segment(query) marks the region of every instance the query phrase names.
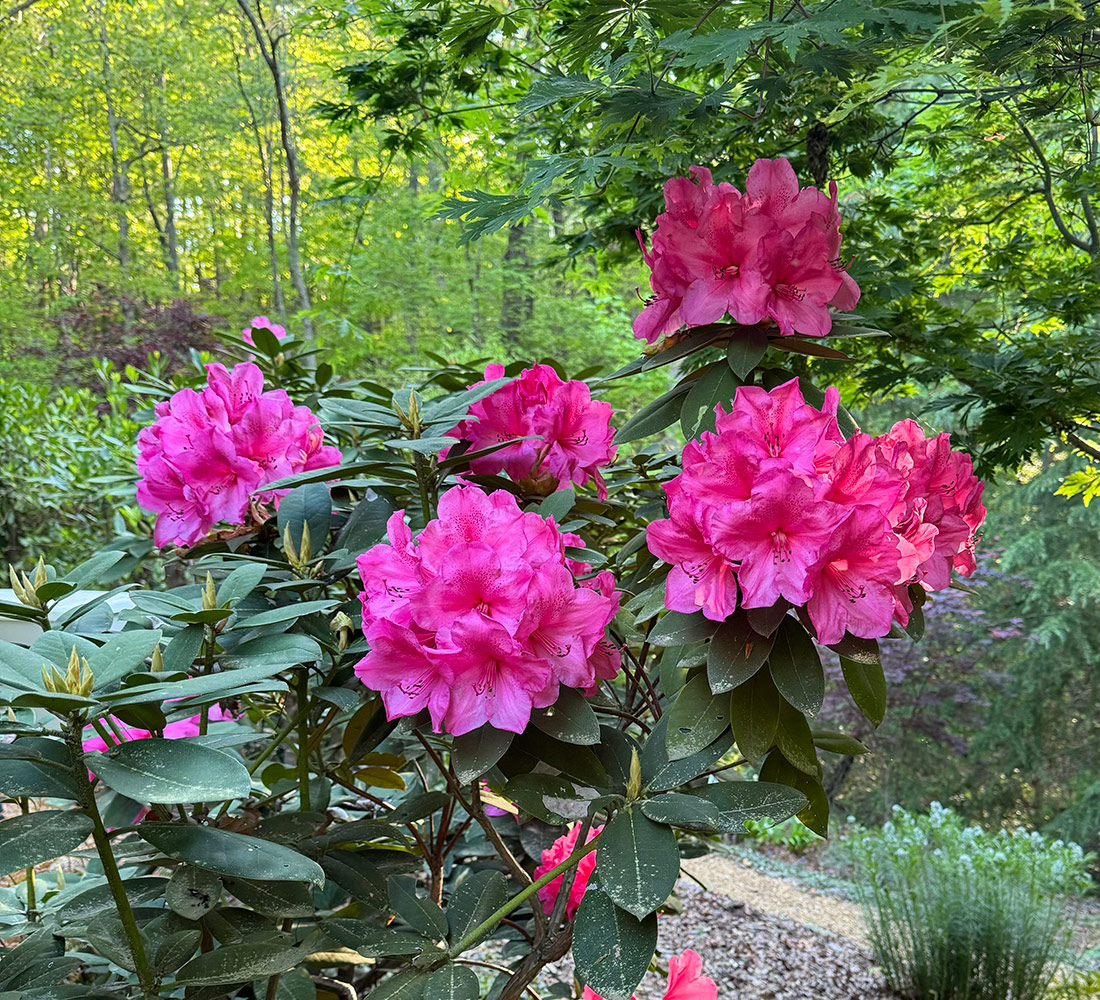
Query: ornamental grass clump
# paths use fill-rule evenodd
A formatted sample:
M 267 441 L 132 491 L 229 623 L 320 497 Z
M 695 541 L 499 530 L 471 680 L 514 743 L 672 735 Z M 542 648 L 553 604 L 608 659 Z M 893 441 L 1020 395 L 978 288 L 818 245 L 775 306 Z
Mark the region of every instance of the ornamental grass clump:
M 1021 830 L 989 832 L 967 825 L 951 810 L 933 802 L 928 815 L 916 815 L 894 806 L 894 817 L 879 830 L 856 830 L 843 843 L 843 852 L 858 872 L 857 889 L 875 954 L 893 988 L 910 997 L 931 1000 L 1028 1000 L 1045 996 L 1066 953 L 1072 931 L 1066 905 L 1090 887 L 1082 848 Z

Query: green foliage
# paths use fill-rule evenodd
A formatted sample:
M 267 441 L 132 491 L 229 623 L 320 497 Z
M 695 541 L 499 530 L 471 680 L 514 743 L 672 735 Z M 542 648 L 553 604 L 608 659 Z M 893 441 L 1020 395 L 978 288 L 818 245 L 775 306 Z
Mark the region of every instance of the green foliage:
M 893 818 L 879 830 L 855 829 L 847 834 L 841 849 L 858 874 L 857 886 L 875 953 L 892 987 L 918 998 L 993 1000 L 1041 1000 L 1066 955 L 1072 931 L 1065 905 L 1089 889 L 1085 856 L 1077 845 L 1045 841 L 1040 835 L 1002 829 L 994 833 L 964 824 L 958 815 L 934 802 L 928 815 L 916 815 L 895 807 Z
M 758 820 L 750 820 L 745 823 L 745 838 L 754 841 L 784 847 L 799 856 L 822 839 L 794 816 L 778 823 Z
M 40 555 L 50 562 L 74 563 L 87 548 L 126 531 L 140 515 L 132 500 L 134 440 L 140 424 L 131 413 L 131 397 L 118 373 L 104 367 L 101 394 L 85 389 L 36 385 L 17 378 L 0 378 L 0 407 L 5 417 L 0 423 L 0 527 L 3 531 L 6 561 L 17 565 Z

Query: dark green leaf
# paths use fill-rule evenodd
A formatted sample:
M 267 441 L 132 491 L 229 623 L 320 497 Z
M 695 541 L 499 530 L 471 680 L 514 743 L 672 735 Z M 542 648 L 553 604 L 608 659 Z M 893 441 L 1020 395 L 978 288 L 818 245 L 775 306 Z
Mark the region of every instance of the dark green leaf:
M 507 901 L 509 894 L 508 881 L 502 873 L 492 870 L 482 870 L 470 873 L 458 886 L 452 894 L 447 906 L 446 915 L 449 928 L 449 940 L 456 945 Z
M 465 785 L 480 778 L 501 759 L 512 743 L 513 734 L 487 725 L 480 728 L 455 738 L 452 745 L 451 762 L 459 782 Z
M 426 818 L 444 807 L 450 800 L 448 795 L 440 791 L 430 791 L 406 797 L 397 808 L 386 816 L 387 821 L 394 824 L 403 824 L 417 821 Z
M 251 792 L 251 778 L 246 768 L 236 756 L 189 741 L 152 738 L 124 743 L 101 754 L 87 753 L 84 762 L 106 785 L 140 802 L 168 804 L 187 801 L 204 802 L 246 797 Z
M 332 940 L 341 945 L 353 949 L 365 957 L 382 957 L 412 955 L 435 947 L 434 943 L 425 937 L 387 927 L 382 928 L 365 920 L 340 918 L 325 920 L 321 928 Z
M 8 757 L 0 765 L 0 792 L 11 797 L 52 798 L 77 799 L 75 781 L 70 768 L 67 748 L 62 741 L 50 738 L 30 736 L 17 739 L 15 743 L 6 745 L 10 749 L 26 756 L 13 759 Z
M 816 647 L 811 637 L 794 617 L 786 616 L 779 628 L 769 659 L 769 666 L 772 678 L 781 695 L 792 705 L 805 714 L 815 715 L 822 705 L 824 694 L 824 670 Z
M 205 630 L 201 624 L 190 624 L 176 633 L 162 650 L 163 667 L 166 673 L 189 672 L 202 646 Z
M 647 971 L 657 945 L 657 917 L 652 914 L 641 920 L 616 906 L 598 886 L 589 885 L 574 919 L 573 956 L 578 977 L 606 1000 L 629 1000 Z
M 279 918 L 304 917 L 313 916 L 314 906 L 309 883 L 280 881 L 276 882 L 240 879 L 227 879 L 226 888 L 246 906 L 266 916 Z
M 745 609 L 749 624 L 757 633 L 769 637 L 773 636 L 785 617 L 791 605 L 781 598 L 776 604 L 769 607 Z
M 701 376 L 692 381 L 690 389 L 682 405 L 680 417 L 682 431 L 688 440 L 694 439 L 704 430 L 714 431 L 716 419 L 715 406 L 720 403 L 728 405 L 741 382 L 730 370 L 728 366 L 719 361 L 706 368 Z
M 551 825 L 563 825 L 581 817 L 577 815 L 563 815 L 558 809 L 564 809 L 566 804 L 576 800 L 576 793 L 571 783 L 563 777 L 537 773 L 519 775 L 509 780 L 503 791 L 503 795 L 527 813 Z
M 292 490 L 281 499 L 278 510 L 278 531 L 280 542 L 284 539 L 288 525 L 295 552 L 300 554 L 303 525 L 308 525 L 310 540 L 311 555 L 315 557 L 324 550 L 331 521 L 332 505 L 328 487 L 323 483 L 308 483 Z
M 854 702 L 864 716 L 876 727 L 883 721 L 887 705 L 887 686 L 882 666 L 877 660 L 873 663 L 861 662 L 841 656 L 840 663 L 847 688 Z
M 559 489 L 547 497 L 539 504 L 537 509 L 540 516 L 545 517 L 553 517 L 557 524 L 562 524 L 576 502 L 576 493 L 574 489 L 569 487 Z
M 58 918 L 63 924 L 76 923 L 87 923 L 117 913 L 117 908 L 110 885 L 101 884 L 81 892 L 66 902 L 57 913 Z M 141 876 L 127 879 L 123 883 L 127 898 L 133 908 L 159 899 L 166 894 L 169 880 L 161 877 Z
M 169 857 L 223 874 L 261 880 L 284 881 L 307 881 L 324 885 L 324 873 L 316 863 L 289 848 L 257 838 L 208 827 L 145 822 L 140 826 L 141 837 Z
M 731 727 L 740 752 L 749 759 L 755 761 L 763 757 L 775 742 L 782 700 L 768 671 L 761 670 L 746 682 L 731 692 L 730 699 Z
M 427 1000 L 426 987 L 430 974 L 423 972 L 406 972 L 393 974 L 376 987 L 371 990 L 370 995 L 371 1000 Z
M 719 623 L 706 618 L 700 613 L 686 614 L 669 610 L 657 623 L 646 637 L 651 644 L 659 646 L 668 646 L 691 643 L 708 638 L 718 629 Z
M 718 830 L 719 816 L 717 808 L 695 795 L 670 792 L 642 802 L 641 808 L 644 815 L 655 822 L 694 831 L 713 832 Z
M 391 877 L 388 882 L 388 892 L 391 905 L 395 914 L 416 930 L 434 940 L 446 939 L 448 928 L 446 916 L 434 901 L 417 893 L 415 879 L 405 876 Z
M 337 549 L 346 549 L 354 555 L 364 552 L 383 538 L 388 520 L 395 510 L 392 502 L 386 495 L 370 493 L 355 506 L 340 532 L 335 543 Z
M 812 731 L 813 742 L 818 748 L 835 753 L 847 755 L 859 755 L 869 752 L 867 747 L 857 739 L 844 733 L 816 729 Z
M 97 690 L 104 688 L 120 680 L 129 673 L 143 667 L 147 658 L 151 656 L 154 648 L 160 641 L 162 636 L 161 629 L 127 631 L 115 634 L 88 658 L 88 664 L 94 675 L 94 685 Z
M 744 683 L 754 675 L 766 661 L 774 643 L 774 637 L 766 637 L 753 630 L 744 612 L 738 610 L 724 622 L 712 636 L 708 647 L 707 664 L 707 677 L 712 691 L 716 694 L 730 691 Z
M 706 677 L 699 673 L 682 688 L 668 713 L 666 744 L 669 760 L 683 759 L 699 752 L 714 741 L 729 725 L 729 698 L 712 694 Z
M 181 968 L 177 974 L 177 980 L 191 986 L 228 984 L 248 981 L 255 978 L 268 977 L 288 971 L 303 961 L 310 950 L 304 945 L 294 946 L 278 943 L 244 943 L 225 946 L 195 957 Z
M 537 710 L 532 713 L 531 722 L 540 730 L 564 742 L 581 745 L 593 745 L 599 742 L 600 735 L 599 722 L 592 708 L 580 692 L 570 688 L 562 687 L 554 705 L 544 710 Z
M 679 416 L 682 398 L 690 389 L 690 383 L 683 383 L 654 400 L 637 413 L 618 430 L 615 437 L 616 443 L 621 444 L 651 435 L 663 430 L 675 421 Z
M 186 919 L 197 920 L 216 906 L 222 892 L 222 882 L 216 874 L 205 869 L 187 865 L 180 865 L 173 874 L 165 892 L 166 903 L 173 912 Z
M 794 766 L 804 773 L 816 776 L 819 772 L 820 768 L 809 725 L 804 714 L 784 700 L 781 704 L 776 735 L 776 743 L 783 756 Z
M 451 963 L 431 973 L 426 982 L 424 992 L 425 1000 L 477 1000 L 480 995 L 480 983 L 477 975 L 470 967 Z
M 45 810 L 16 816 L 0 822 L 0 868 L 5 875 L 40 864 L 73 851 L 91 834 L 93 825 L 89 817 L 79 811 Z
M 759 327 L 738 327 L 730 341 L 727 351 L 727 362 L 730 369 L 742 380 L 747 378 L 766 353 L 769 344 L 767 333 Z
M 777 750 L 772 752 L 761 766 L 760 776 L 762 781 L 774 782 L 793 787 L 802 793 L 807 800 L 806 804 L 798 814 L 799 820 L 816 833 L 824 837 L 828 835 L 829 804 L 818 775 L 811 776 L 796 768 Z
M 219 607 L 231 606 L 252 593 L 262 580 L 267 569 L 265 564 L 258 562 L 250 562 L 236 568 L 227 575 L 217 588 L 216 599 Z
M 690 792 L 690 796 L 700 798 L 714 807 L 719 815 L 717 828 L 720 832 L 734 834 L 745 833 L 745 820 L 771 819 L 777 821 L 783 820 L 796 813 L 806 805 L 806 797 L 799 791 L 782 784 L 760 781 L 728 781 L 712 783 Z
M 341 603 L 335 600 L 317 600 L 315 601 L 301 601 L 283 606 L 273 608 L 245 617 L 239 618 L 230 626 L 230 630 L 263 626 L 296 620 L 309 614 L 330 612 Z
M 596 865 L 600 887 L 614 903 L 640 920 L 660 907 L 672 892 L 680 871 L 680 857 L 675 837 L 670 829 L 645 817 L 640 809 L 629 808 L 616 814 L 605 827 L 600 837 Z
M 666 741 L 667 715 L 652 730 L 642 748 L 641 757 L 643 780 L 646 787 L 654 791 L 661 791 L 677 788 L 713 767 L 733 747 L 733 736 L 726 732 L 707 747 L 698 753 L 675 761 L 668 760 Z

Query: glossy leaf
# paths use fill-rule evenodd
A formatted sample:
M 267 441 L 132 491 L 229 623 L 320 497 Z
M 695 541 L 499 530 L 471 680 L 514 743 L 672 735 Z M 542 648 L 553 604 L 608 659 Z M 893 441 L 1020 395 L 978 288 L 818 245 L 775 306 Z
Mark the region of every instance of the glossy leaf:
M 283 881 L 306 881 L 324 885 L 324 873 L 318 864 L 287 847 L 258 838 L 209 827 L 146 822 L 141 825 L 141 837 L 169 857 L 222 874 L 262 880 Z
M 480 728 L 455 738 L 452 745 L 451 762 L 460 783 L 465 785 L 481 777 L 501 759 L 512 743 L 513 734 L 485 724 Z
M 188 801 L 216 801 L 247 797 L 251 790 L 251 778 L 246 768 L 236 756 L 189 741 L 151 738 L 124 743 L 103 753 L 87 753 L 84 758 L 88 768 L 108 786 L 129 797 L 141 802 L 169 804 Z
M 783 820 L 796 813 L 806 805 L 806 795 L 785 785 L 763 781 L 726 781 L 711 783 L 699 789 L 691 789 L 690 795 L 701 799 L 712 806 L 718 813 L 717 829 L 723 833 L 738 834 L 746 832 L 745 824 L 747 820 L 771 819 L 777 821 Z
M 792 705 L 802 712 L 812 716 L 820 709 L 823 701 L 825 685 L 824 671 L 819 654 L 811 637 L 795 618 L 787 616 L 779 627 L 769 659 L 769 666 L 772 678 L 780 694 Z
M 671 893 L 679 874 L 680 856 L 675 837 L 670 829 L 649 819 L 637 808 L 628 808 L 616 814 L 605 827 L 599 842 L 596 867 L 600 886 L 614 904 L 641 919 L 661 906 Z
M 615 905 L 606 893 L 597 886 L 590 885 L 583 898 L 574 919 L 573 956 L 578 977 L 606 1000 L 629 1000 L 647 971 L 657 945 L 657 918 L 653 913 L 641 920 Z
M 81 811 L 43 810 L 13 817 L 0 822 L 0 869 L 5 875 L 46 862 L 75 850 L 92 832 L 92 820 Z
M 747 681 L 732 691 L 730 697 L 731 727 L 739 749 L 744 756 L 754 761 L 763 757 L 775 741 L 782 701 L 769 672 L 761 670 Z
M 885 715 L 887 704 L 887 686 L 882 666 L 877 660 L 873 663 L 861 662 L 841 655 L 840 662 L 846 686 L 855 704 L 862 714 L 876 727 L 881 724 Z
M 766 661 L 774 643 L 774 636 L 764 636 L 756 632 L 749 623 L 747 615 L 740 611 L 727 618 L 713 635 L 708 645 L 707 664 L 707 677 L 712 691 L 716 694 L 730 691 L 744 683 L 754 675 Z
M 706 677 L 699 673 L 683 687 L 668 712 L 666 743 L 669 760 L 678 760 L 698 753 L 715 740 L 729 726 L 729 698 L 712 694 Z

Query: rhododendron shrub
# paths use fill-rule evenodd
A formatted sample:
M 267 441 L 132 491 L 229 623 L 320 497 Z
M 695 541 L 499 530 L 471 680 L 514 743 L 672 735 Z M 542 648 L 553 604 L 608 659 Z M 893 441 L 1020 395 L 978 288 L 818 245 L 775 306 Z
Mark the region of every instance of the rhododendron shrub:
M 0 992 L 34 981 L 68 996 L 309 997 L 318 991 L 386 1000 L 517 1000 L 530 994 L 628 1000 L 645 977 L 668 969 L 665 1000 L 715 1000 L 721 986 L 702 974 L 705 957 L 673 948 L 681 861 L 756 823 L 795 816 L 823 837 L 830 827 L 822 754 L 853 755 L 869 749 L 828 718 L 820 645 L 838 652 L 847 693 L 873 730 L 888 703 L 879 643 L 919 634 L 941 591 L 973 570 L 984 505 L 969 458 L 909 419 L 873 434 L 860 430 L 830 383 L 843 339 L 876 332 L 850 310 L 859 294 L 841 265 L 837 190 L 801 189 L 784 160 L 754 164 L 742 193 L 701 169 L 671 182 L 648 256 L 657 297 L 638 320 L 646 351 L 596 384 L 565 377 L 554 364 L 414 367 L 402 388 L 338 378 L 311 348 L 256 317 L 252 344 L 232 338 L 233 368 L 207 358 L 171 386 L 149 380 L 156 420 L 139 434 L 137 499 L 154 517 L 72 567 L 11 568 L 15 600 L 0 611 L 41 636 L 0 646 L 0 792 L 19 805 L 0 820 L 1 904 L 17 946 L 0 962 Z M 668 389 L 630 415 L 595 397 L 641 371 Z M 73 851 L 81 858 L 60 876 L 52 860 Z
M 266 484 L 295 473 L 339 464 L 342 456 L 336 447 L 324 444 L 324 433 L 313 413 L 306 406 L 295 406 L 284 390 L 264 390 L 263 374 L 255 364 L 242 363 L 229 370 L 219 363 L 207 366 L 207 385 L 198 391 L 186 387 L 155 406 L 157 420 L 138 434 L 138 500 L 144 509 L 157 514 L 154 538 L 157 545 L 192 545 L 218 524 L 244 525 L 253 496 Z M 258 493 L 258 500 L 278 500 L 278 490 Z

